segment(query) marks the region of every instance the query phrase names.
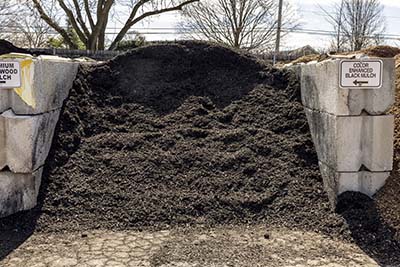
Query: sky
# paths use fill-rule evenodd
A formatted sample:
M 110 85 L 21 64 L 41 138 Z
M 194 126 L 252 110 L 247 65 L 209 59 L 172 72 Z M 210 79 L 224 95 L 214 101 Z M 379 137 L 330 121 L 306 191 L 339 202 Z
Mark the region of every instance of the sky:
M 302 28 L 317 30 L 332 30 L 331 25 L 326 20 L 326 15 L 320 9 L 318 5 L 320 5 L 328 12 L 334 3 L 340 2 L 340 0 L 335 0 L 322 1 L 314 0 L 292 0 L 291 2 L 297 7 L 299 16 L 301 17 Z M 386 30 L 385 34 L 391 34 L 398 35 L 399 41 L 385 41 L 391 45 L 400 45 L 400 0 L 382 0 L 380 1 L 384 8 L 384 14 L 386 21 Z M 317 48 L 324 48 L 330 44 L 331 37 L 314 35 L 293 33 L 285 42 L 285 46 L 289 49 L 297 47 L 297 43 L 301 46 L 309 44 Z
M 302 30 L 303 29 L 332 31 L 331 25 L 326 20 L 326 16 L 321 10 L 318 5 L 321 5 L 325 10 L 329 11 L 335 2 L 340 2 L 340 0 L 326 0 L 322 1 L 318 0 L 283 0 L 290 2 L 294 7 L 300 20 Z M 173 30 L 180 19 L 179 13 L 166 13 L 155 18 L 148 22 L 145 22 L 138 26 L 138 28 L 146 28 L 148 29 L 137 31 L 147 32 L 154 32 L 154 34 L 146 34 L 146 40 L 167 40 L 182 39 L 182 37 Z M 332 37 L 326 36 L 315 35 L 300 33 L 291 33 L 283 40 L 281 50 L 289 50 L 298 48 L 306 45 L 310 45 L 317 49 L 323 49 L 328 47 Z M 390 34 L 397 35 L 398 41 L 386 41 L 387 44 L 400 46 L 400 0 L 381 0 L 381 2 L 384 7 L 384 14 L 386 18 L 386 30 L 385 34 Z M 153 30 L 147 28 L 158 28 Z

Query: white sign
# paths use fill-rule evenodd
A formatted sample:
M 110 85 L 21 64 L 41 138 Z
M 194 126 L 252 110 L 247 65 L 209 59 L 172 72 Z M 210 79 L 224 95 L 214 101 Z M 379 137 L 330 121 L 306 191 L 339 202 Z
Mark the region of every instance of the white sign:
M 383 62 L 380 60 L 372 60 L 341 60 L 340 65 L 339 75 L 340 73 L 339 85 L 341 88 L 348 89 L 377 89 L 382 87 L 382 76 Z
M 8 89 L 21 87 L 21 72 L 20 63 L 15 61 L 0 61 L 0 88 L 4 88 Z

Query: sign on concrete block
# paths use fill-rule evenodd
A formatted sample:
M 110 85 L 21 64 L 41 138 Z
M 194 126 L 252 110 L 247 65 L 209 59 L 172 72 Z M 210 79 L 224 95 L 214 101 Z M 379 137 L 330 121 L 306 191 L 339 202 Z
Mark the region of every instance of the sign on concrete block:
M 3 88 L 8 89 L 21 87 L 21 72 L 20 63 L 15 61 L 0 61 L 0 88 Z
M 383 62 L 380 60 L 342 60 L 340 63 L 340 68 L 339 72 L 340 74 L 339 87 L 346 89 L 377 89 L 382 87 L 382 76 Z

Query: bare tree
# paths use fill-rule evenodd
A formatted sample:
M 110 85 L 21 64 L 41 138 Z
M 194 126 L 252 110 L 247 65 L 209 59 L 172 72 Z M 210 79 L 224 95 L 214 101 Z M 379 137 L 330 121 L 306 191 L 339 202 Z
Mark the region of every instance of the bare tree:
M 2 17 L 6 16 L 11 15 L 10 12 L 10 8 L 16 7 L 15 6 L 18 2 L 15 0 L 3 0 L 1 1 L 0 2 L 0 17 L 4 18 Z
M 324 12 L 327 18 L 327 21 L 332 25 L 334 32 L 334 36 L 332 39 L 331 45 L 331 49 L 332 49 L 338 52 L 341 52 L 345 50 L 346 42 L 347 41 L 342 31 L 343 23 L 343 22 L 344 0 L 340 0 L 342 2 L 333 4 L 332 8 L 333 12 L 328 11 L 320 5 L 318 5 L 320 9 Z
M 16 2 L 12 0 L 3 0 L 1 1 L 0 2 L 0 34 L 1 32 L 1 31 L 4 27 L 4 23 L 6 23 L 8 19 L 9 19 L 11 15 L 16 14 L 12 11 L 16 10 L 14 9 L 17 3 L 18 2 Z
M 182 33 L 191 38 L 198 39 L 206 39 L 214 42 L 221 43 L 237 48 L 249 50 L 256 50 L 270 48 L 275 40 L 277 23 L 277 19 L 278 1 L 272 0 L 212 0 L 208 1 L 203 1 L 184 8 L 183 16 L 183 22 L 179 24 L 180 29 Z M 288 4 L 284 7 L 282 27 L 286 29 L 293 29 L 297 26 L 294 13 Z
M 3 17 L 6 13 L 7 8 L 8 4 L 6 3 L 9 1 L 4 1 L 0 2 L 0 17 L 3 18 Z
M 7 7 L 5 2 L 0 2 L 0 33 L 3 31 L 3 26 L 6 19 L 6 7 Z M 0 38 L 2 38 L 1 34 L 0 34 Z
M 39 14 L 33 7 L 30 2 L 20 2 L 19 5 L 12 8 L 9 7 L 8 9 L 9 16 L 2 23 L 3 37 L 7 39 L 17 45 L 32 48 L 41 47 L 46 46 L 49 35 L 52 31 L 52 30 L 48 24 L 42 20 Z M 54 5 L 48 7 L 49 14 L 53 14 Z
M 105 36 L 108 23 L 112 15 L 117 16 L 120 20 L 120 14 L 125 14 L 127 17 L 121 29 L 112 41 L 109 47 L 110 50 L 115 49 L 117 45 L 125 36 L 131 27 L 149 17 L 168 12 L 181 10 L 184 6 L 200 0 L 105 0 L 32 0 L 37 10 L 41 15 L 42 19 L 48 23 L 52 28 L 60 34 L 68 45 L 73 48 L 77 48 L 67 31 L 61 25 L 51 18 L 46 10 L 47 2 L 56 1 L 59 7 L 62 12 L 62 16 L 66 17 L 81 41 L 85 44 L 87 49 L 94 50 L 103 50 L 106 45 L 106 40 Z
M 321 7 L 320 7 L 325 13 L 327 15 L 328 21 L 333 27 L 335 31 L 335 46 L 338 52 L 347 49 L 354 51 L 359 50 L 373 44 L 378 44 L 382 42 L 382 34 L 385 30 L 385 19 L 383 13 L 383 7 L 378 0 L 342 0 L 340 4 L 335 4 L 333 7 L 333 12 L 329 12 Z

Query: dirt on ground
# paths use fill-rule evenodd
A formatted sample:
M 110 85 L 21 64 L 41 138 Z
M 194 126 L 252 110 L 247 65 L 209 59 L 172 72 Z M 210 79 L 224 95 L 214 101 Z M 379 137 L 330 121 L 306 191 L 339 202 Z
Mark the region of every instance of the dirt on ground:
M 386 225 L 372 200 L 360 194 L 347 193 L 342 196 L 336 213 L 331 210 L 324 190 L 312 141 L 300 98 L 299 84 L 294 74 L 287 70 L 278 70 L 245 54 L 240 54 L 229 49 L 205 43 L 181 42 L 172 44 L 156 45 L 133 50 L 99 66 L 81 68 L 70 94 L 63 108 L 45 170 L 38 205 L 35 209 L 17 214 L 0 220 L 0 230 L 56 232 L 61 231 L 82 231 L 96 229 L 162 229 L 181 225 L 265 224 L 267 228 L 286 228 L 317 232 L 356 243 L 379 262 L 400 263 L 400 247 L 394 230 Z

